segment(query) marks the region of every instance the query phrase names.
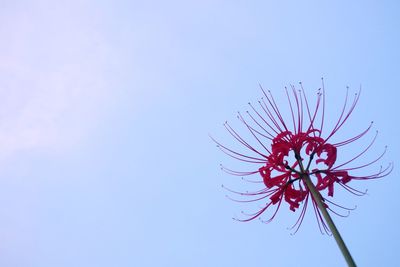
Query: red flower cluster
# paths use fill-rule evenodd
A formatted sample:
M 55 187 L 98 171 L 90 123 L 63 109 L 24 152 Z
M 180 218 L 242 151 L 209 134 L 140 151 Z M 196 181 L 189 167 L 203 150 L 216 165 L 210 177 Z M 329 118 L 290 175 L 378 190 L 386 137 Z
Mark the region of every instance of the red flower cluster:
M 373 161 L 355 167 L 346 167 L 368 151 L 374 142 L 376 135 L 368 146 L 349 160 L 336 166 L 338 148 L 349 144 L 364 136 L 371 128 L 372 124 L 363 132 L 353 137 L 337 143 L 329 143 L 330 139 L 343 125 L 353 111 L 359 99 L 359 94 L 355 94 L 352 104 L 348 107 L 348 95 L 346 99 L 337 123 L 325 138 L 322 137 L 325 117 L 325 96 L 323 87 L 319 90 L 315 108 L 311 110 L 303 89 L 298 91 L 292 86 L 291 94 L 287 88 L 286 91 L 293 128 L 290 129 L 270 92 L 266 92 L 262 89 L 264 96 L 259 103 L 259 110 L 249 103 L 253 113 L 247 112 L 251 123 L 245 120 L 239 112 L 238 118 L 249 131 L 257 144 L 252 145 L 244 139 L 226 122 L 224 125 L 228 131 L 239 143 L 252 152 L 253 156 L 238 152 L 225 146 L 214 140 L 222 151 L 234 158 L 242 161 L 261 165 L 258 170 L 247 172 L 234 171 L 222 166 L 222 169 L 231 174 L 240 176 L 258 174 L 262 177 L 262 181 L 252 181 L 263 185 L 261 189 L 251 192 L 240 192 L 227 189 L 231 192 L 251 198 L 238 202 L 250 202 L 268 199 L 261 209 L 251 214 L 246 214 L 248 218 L 237 220 L 242 221 L 249 221 L 258 217 L 272 206 L 276 207 L 271 217 L 266 222 L 270 222 L 275 216 L 283 201 L 288 204 L 290 210 L 295 211 L 303 204 L 299 217 L 293 228 L 297 231 L 303 220 L 309 199 L 311 199 L 320 229 L 329 232 L 313 198 L 304 180 L 304 176 L 311 177 L 315 187 L 320 193 L 327 192 L 327 196 L 333 197 L 335 186 L 339 185 L 354 194 L 361 195 L 366 194 L 347 185 L 351 180 L 366 180 L 380 178 L 389 174 L 393 168 L 392 163 L 369 176 L 352 176 L 349 171 L 361 169 L 371 165 L 376 162 L 384 155 L 385 151 Z M 321 194 L 322 199 L 327 208 L 336 214 L 344 216 L 331 209 L 331 205 L 348 210 L 350 210 L 329 200 Z M 265 143 L 270 143 L 270 149 Z

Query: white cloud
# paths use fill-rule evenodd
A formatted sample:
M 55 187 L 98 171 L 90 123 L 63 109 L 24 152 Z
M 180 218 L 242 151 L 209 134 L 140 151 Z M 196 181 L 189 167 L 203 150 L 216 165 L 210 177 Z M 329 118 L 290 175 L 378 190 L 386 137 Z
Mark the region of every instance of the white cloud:
M 18 151 L 35 148 L 63 149 L 77 143 L 89 131 L 91 126 L 98 120 L 111 97 L 112 91 L 107 88 L 107 62 L 111 58 L 104 35 L 99 25 L 101 17 L 92 6 L 63 4 L 58 1 L 54 3 L 44 1 L 40 4 L 23 5 L 13 4 L 4 7 L 0 13 L 0 34 L 1 38 L 0 49 L 0 159 L 11 155 Z

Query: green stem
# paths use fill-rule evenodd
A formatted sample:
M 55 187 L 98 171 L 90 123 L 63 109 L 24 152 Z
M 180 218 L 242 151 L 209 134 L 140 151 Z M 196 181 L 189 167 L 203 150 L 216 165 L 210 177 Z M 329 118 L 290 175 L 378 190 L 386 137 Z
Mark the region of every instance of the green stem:
M 336 241 L 349 267 L 355 267 L 356 265 L 350 253 L 341 236 L 332 219 L 327 210 L 325 205 L 319 192 L 315 187 L 311 180 L 309 175 L 307 174 L 303 174 L 302 177 L 311 193 L 313 198 L 322 214 L 326 222 Z

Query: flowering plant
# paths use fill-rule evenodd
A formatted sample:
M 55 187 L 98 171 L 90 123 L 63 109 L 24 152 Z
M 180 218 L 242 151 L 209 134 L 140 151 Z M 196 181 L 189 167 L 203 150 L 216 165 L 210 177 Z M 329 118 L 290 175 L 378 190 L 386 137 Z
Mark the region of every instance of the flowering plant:
M 261 88 L 264 96 L 258 103 L 258 108 L 250 103 L 251 112 L 247 111 L 247 119 L 239 112 L 238 117 L 250 134 L 253 140 L 253 144 L 243 137 L 226 121 L 224 125 L 231 136 L 251 153 L 240 152 L 228 147 L 213 139 L 224 153 L 240 161 L 258 165 L 255 170 L 245 172 L 233 170 L 221 165 L 222 170 L 234 175 L 244 176 L 257 174 L 261 179 L 257 181 L 247 181 L 261 184 L 261 189 L 249 192 L 240 192 L 224 187 L 232 193 L 247 199 L 233 199 L 240 202 L 264 202 L 263 206 L 255 212 L 249 214 L 243 213 L 248 217 L 236 220 L 243 221 L 249 221 L 255 219 L 272 207 L 275 208 L 270 218 L 264 222 L 272 222 L 283 202 L 287 203 L 291 211 L 301 210 L 297 221 L 293 226 L 296 232 L 302 223 L 308 204 L 311 200 L 320 230 L 333 234 L 349 265 L 356 266 L 328 212 L 343 216 L 332 207 L 349 210 L 329 199 L 334 196 L 335 188 L 339 186 L 356 195 L 364 195 L 365 193 L 349 185 L 351 181 L 376 179 L 388 175 L 394 166 L 391 164 L 368 175 L 356 175 L 352 172 L 371 166 L 385 155 L 386 149 L 372 161 L 354 166 L 358 159 L 370 149 L 376 138 L 377 132 L 369 144 L 350 159 L 337 164 L 338 150 L 358 140 L 369 132 L 372 126 L 372 122 L 363 132 L 339 142 L 332 142 L 332 138 L 342 127 L 354 110 L 360 96 L 359 92 L 354 95 L 353 101 L 349 104 L 348 90 L 339 117 L 332 130 L 325 132 L 325 92 L 322 80 L 322 88 L 318 90 L 316 103 L 313 109 L 309 103 L 301 83 L 301 90 L 297 90 L 293 85 L 290 89 L 285 88 L 289 114 L 291 121 L 286 122 L 280 108 L 271 93 Z

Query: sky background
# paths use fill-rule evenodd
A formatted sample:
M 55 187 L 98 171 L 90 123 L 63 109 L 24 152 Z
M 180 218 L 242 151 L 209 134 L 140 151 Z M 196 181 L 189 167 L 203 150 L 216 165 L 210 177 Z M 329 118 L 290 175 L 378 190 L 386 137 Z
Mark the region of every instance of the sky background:
M 205 0 L 201 1 L 101 1 L 97 0 L 63 1 L 35 0 L 29 1 L 1 0 L 0 8 L 0 266 L 14 267 L 155 266 L 175 267 L 200 266 L 345 266 L 344 261 L 333 238 L 320 233 L 313 214 L 309 212 L 296 236 L 288 229 L 298 218 L 284 205 L 275 220 L 267 226 L 256 220 L 248 223 L 238 223 L 231 219 L 250 207 L 227 200 L 221 184 L 238 188 L 247 185 L 219 170 L 220 163 L 235 163 L 218 150 L 210 139 L 209 134 L 225 143 L 235 145 L 222 126 L 226 119 L 238 127 L 236 112 L 248 110 L 247 101 L 256 102 L 261 96 L 259 84 L 273 92 L 286 113 L 283 87 L 302 81 L 312 104 L 324 76 L 327 99 L 328 123 L 333 123 L 340 111 L 348 85 L 352 94 L 362 85 L 361 99 L 352 117 L 337 139 L 358 134 L 374 120 L 374 129 L 359 146 L 372 139 L 375 130 L 379 130 L 378 139 L 365 160 L 379 154 L 388 144 L 388 152 L 375 169 L 394 161 L 395 168 L 391 175 L 378 181 L 353 182 L 354 187 L 369 191 L 365 197 L 356 197 L 346 192 L 338 192 L 335 198 L 338 203 L 357 208 L 348 218 L 333 217 L 359 266 L 397 266 L 400 243 L 398 189 L 400 185 L 397 164 L 400 158 L 398 105 L 400 77 L 400 33 L 399 4 L 395 1 L 244 1 Z M 342 152 L 343 156 L 356 154 L 357 145 Z

